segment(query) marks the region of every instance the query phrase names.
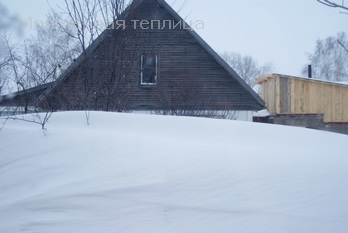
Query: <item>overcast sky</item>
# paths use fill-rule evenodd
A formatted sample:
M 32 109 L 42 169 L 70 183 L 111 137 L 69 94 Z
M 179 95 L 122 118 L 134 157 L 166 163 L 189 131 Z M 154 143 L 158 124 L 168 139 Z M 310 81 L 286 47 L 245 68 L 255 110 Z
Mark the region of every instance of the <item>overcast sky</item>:
M 205 29 L 196 30 L 209 45 L 218 52 L 229 51 L 239 52 L 244 55 L 251 55 L 261 63 L 272 62 L 276 68 L 275 72 L 290 75 L 300 75 L 301 67 L 307 63 L 307 53 L 312 52 L 317 39 L 335 35 L 339 32 L 348 30 L 348 15 L 340 14 L 339 10 L 323 6 L 315 0 L 195 0 L 189 0 L 183 9 L 178 13 L 189 21 L 203 20 Z M 44 20 L 46 15 L 50 10 L 46 0 L 14 0 L 8 1 L 0 0 L 6 6 L 10 13 L 15 14 L 25 20 Z M 172 7 L 178 11 L 186 0 L 166 0 L 171 5 L 176 2 Z M 63 4 L 63 0 L 49 0 L 52 6 Z M 25 35 L 29 35 L 30 31 L 27 27 Z

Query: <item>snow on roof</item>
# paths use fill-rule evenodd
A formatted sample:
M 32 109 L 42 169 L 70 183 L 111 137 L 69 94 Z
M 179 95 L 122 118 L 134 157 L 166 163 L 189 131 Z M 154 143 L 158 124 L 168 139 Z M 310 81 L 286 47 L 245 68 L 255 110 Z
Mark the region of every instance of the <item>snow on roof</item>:
M 333 81 L 323 80 L 315 78 L 301 77 L 292 76 L 280 74 L 265 74 L 256 79 L 255 81 L 257 84 L 261 84 L 262 82 L 267 80 L 268 78 L 283 77 L 287 78 L 300 79 L 308 81 L 313 81 L 330 84 L 337 85 L 341 85 L 348 86 L 348 81 Z
M 263 109 L 265 110 L 261 110 L 253 113 L 253 116 L 258 117 L 263 117 L 270 116 L 270 114 L 267 109 Z
M 345 85 L 348 85 L 348 81 L 338 81 L 340 82 L 335 82 L 337 83 Z

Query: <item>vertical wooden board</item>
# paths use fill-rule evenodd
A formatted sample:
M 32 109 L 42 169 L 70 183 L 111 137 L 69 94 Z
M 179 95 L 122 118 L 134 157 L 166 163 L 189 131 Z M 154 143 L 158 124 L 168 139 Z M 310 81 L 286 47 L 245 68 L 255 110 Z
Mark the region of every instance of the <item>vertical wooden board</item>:
M 298 80 L 297 82 L 298 88 L 297 86 L 298 90 L 297 94 L 298 96 L 298 108 L 297 113 L 300 114 L 302 113 L 303 97 L 303 82 L 302 82 Z
M 306 81 L 305 90 L 305 94 L 304 92 L 306 100 L 305 102 L 304 109 L 305 112 L 311 113 L 310 108 L 310 89 L 311 83 L 310 81 Z
M 302 114 L 303 112 L 304 95 L 304 82 L 303 82 L 299 80 L 298 83 L 299 93 L 298 91 L 299 97 L 299 111 L 298 113 Z
M 267 84 L 267 81 L 261 81 L 263 82 L 259 83 L 261 90 L 261 98 L 265 101 L 266 105 L 266 106 L 268 109 L 267 102 L 268 101 L 267 98 L 265 89 Z
M 317 113 L 319 113 L 320 103 L 320 89 L 317 84 L 318 83 L 313 83 L 312 92 L 312 97 L 311 101 L 315 104 L 312 105 L 312 110 L 316 112 Z
M 271 113 L 274 114 L 275 114 L 274 101 L 275 90 L 274 89 L 274 79 L 272 78 L 268 80 L 267 84 L 267 88 L 268 94 L 267 92 L 268 100 L 268 105 Z
M 255 85 L 259 85 L 260 89 L 260 93 L 261 97 L 266 103 L 267 105 L 267 103 L 264 93 L 265 95 L 264 88 L 264 83 L 266 82 L 261 82 L 263 83 L 259 83 Z
M 301 84 L 299 80 L 295 80 L 295 86 L 294 84 L 295 90 L 294 100 L 295 106 L 295 112 L 293 113 L 298 114 L 300 113 L 301 105 L 301 100 L 300 91 L 301 93 L 300 84 Z
M 272 100 L 274 94 L 273 85 L 272 87 L 273 79 L 269 79 L 267 83 L 267 90 L 268 104 L 271 109 L 273 109 L 270 111 L 274 112 L 274 111 Z
M 348 86 L 342 88 L 340 100 L 342 113 L 342 122 L 348 122 L 347 111 L 348 113 Z
M 292 82 L 293 92 L 292 96 L 293 112 L 292 112 L 294 115 L 297 111 L 297 105 L 298 107 L 297 98 L 297 83 L 295 79 L 292 80 L 293 84 Z
M 273 77 L 270 83 L 270 87 L 272 95 L 270 97 L 270 105 L 272 109 L 272 114 L 276 114 L 277 113 L 276 108 L 276 87 L 275 83 L 276 79 L 274 78 Z
M 305 87 L 304 94 L 305 96 L 304 109 L 305 112 L 309 112 L 309 99 L 310 95 L 309 94 L 309 90 L 310 82 L 308 81 L 305 82 Z
M 331 92 L 330 85 L 328 85 L 322 84 L 322 85 L 324 88 L 324 97 L 325 95 L 324 102 L 324 118 L 324 122 L 331 122 L 332 117 L 331 100 Z
M 324 118 L 327 117 L 326 108 L 327 110 L 327 98 L 328 100 L 327 91 L 327 86 L 322 84 L 323 83 L 320 83 L 321 91 L 321 95 L 322 103 L 320 111 L 324 113 Z
M 340 119 L 339 102 L 339 96 L 341 92 L 340 91 L 340 87 L 336 85 L 333 85 L 333 94 L 332 92 L 333 98 L 334 114 L 335 122 L 340 122 L 341 118 Z
M 329 105 L 330 113 L 330 121 L 333 122 L 337 122 L 336 119 L 336 112 L 335 107 L 336 109 L 336 104 L 335 95 L 336 97 L 335 89 L 335 85 L 328 85 L 330 96 L 328 104 Z
M 271 91 L 269 87 L 270 84 L 270 80 L 266 80 L 262 82 L 263 90 L 263 94 L 265 98 L 264 99 L 266 103 L 267 109 L 271 108 L 270 107 L 270 97 L 271 93 L 270 93 Z
M 316 82 L 312 82 L 311 84 L 310 91 L 310 112 L 313 113 L 319 113 L 318 106 L 319 108 L 318 100 L 319 102 L 319 95 L 318 90 L 319 92 L 318 86 Z
M 297 107 L 296 98 L 296 80 L 294 79 L 292 79 L 292 93 L 291 97 L 292 101 L 291 99 L 292 105 L 292 113 L 294 114 L 296 111 L 296 105 Z
M 342 114 L 343 122 L 348 122 L 348 87 L 343 88 L 345 89 L 342 94 Z
M 278 99 L 279 95 L 277 83 L 278 83 L 278 77 L 276 77 L 273 79 L 274 91 L 273 101 L 274 105 L 274 112 L 278 114 L 279 114 L 278 107 Z
M 318 92 L 320 91 L 317 83 L 314 83 L 314 87 L 313 85 L 311 92 L 312 93 L 311 98 L 311 102 L 313 103 L 312 112 L 317 113 L 319 113 L 319 104 L 320 106 L 319 100 L 320 102 L 319 97 L 320 93 Z
M 306 82 L 304 81 L 300 82 L 302 81 L 299 82 L 300 86 L 300 94 L 299 92 L 300 98 L 300 114 L 302 114 L 306 111 L 303 110 L 305 110 L 305 106 L 304 108 L 306 100 L 305 89 Z
M 289 86 L 288 84 L 289 78 L 284 77 L 280 77 L 279 79 L 280 85 L 280 113 L 283 114 L 287 114 L 289 113 L 289 109 L 288 92 Z
M 348 88 L 344 87 L 345 86 L 341 86 L 339 87 L 338 88 L 338 96 L 337 100 L 338 116 L 339 122 L 345 122 L 344 115 L 344 107 L 345 109 L 344 102 L 344 93 L 347 92 L 348 92 Z
M 278 75 L 274 80 L 275 96 L 275 112 L 278 114 L 280 114 L 280 92 L 279 94 L 280 90 L 279 77 Z
M 338 114 L 339 123 L 340 122 L 344 122 L 343 113 L 343 99 L 344 87 L 339 87 L 337 102 Z
M 330 118 L 327 120 L 330 122 L 334 122 L 336 121 L 335 108 L 335 86 L 333 85 L 328 85 L 328 91 L 329 95 L 328 102 L 328 107 L 327 111 L 331 112 L 330 113 Z
M 324 92 L 324 87 L 319 83 L 317 83 L 317 90 L 318 92 L 317 97 L 318 109 L 317 107 L 318 113 L 323 113 L 324 99 L 325 99 Z
M 344 92 L 347 91 L 348 91 L 348 89 L 344 88 L 346 87 L 341 87 L 340 89 L 340 93 L 338 101 L 339 101 L 340 116 L 341 122 L 344 122 Z
M 316 84 L 317 88 L 316 87 L 317 91 L 317 99 L 316 101 L 318 105 L 317 108 L 318 113 L 324 113 L 324 104 L 325 98 L 324 93 L 324 89 L 323 85 L 322 85 L 319 83 Z
M 291 111 L 292 114 L 295 113 L 295 108 L 296 104 L 294 99 L 295 97 L 295 81 L 294 79 L 290 79 L 290 84 L 291 88 L 290 88 L 291 90 L 290 91 Z
M 267 98 L 265 94 L 266 94 L 265 87 L 266 89 L 267 81 L 263 81 L 257 85 L 260 85 L 261 91 L 261 98 L 265 101 L 266 105 L 266 108 L 268 108 L 267 105 Z
M 343 122 L 347 122 L 348 124 L 348 86 L 343 88 L 345 89 L 344 90 L 342 94 L 342 104 L 343 108 L 342 106 L 343 114 Z
M 342 117 L 341 115 L 342 119 L 342 122 L 348 122 L 348 119 L 346 118 L 346 114 L 348 111 L 348 106 L 346 106 L 346 102 L 348 97 L 348 89 L 347 87 L 343 87 L 342 89 L 340 102 L 341 106 L 340 109 L 341 107 Z
M 305 112 L 309 112 L 309 89 L 310 83 L 311 82 L 307 81 L 305 83 L 304 89 L 305 88 L 304 96 L 305 95 L 304 110 Z
M 321 84 L 319 84 L 320 92 L 321 96 L 320 94 L 320 107 L 319 111 L 324 113 L 324 121 L 326 120 L 327 114 L 325 111 L 326 107 L 326 98 L 327 100 L 326 93 L 326 86 Z
M 336 85 L 330 85 L 330 101 L 331 117 L 331 121 L 337 122 L 336 103 L 336 99 L 337 93 L 335 93 L 336 89 Z
M 273 106 L 272 97 L 274 95 L 273 84 L 273 78 L 269 78 L 268 81 L 267 85 L 268 97 L 268 107 L 271 114 L 274 114 L 274 110 Z
M 334 89 L 331 87 L 334 85 L 327 85 L 328 96 L 329 94 L 327 101 L 327 111 L 329 112 L 329 116 L 327 120 L 329 120 L 326 122 L 334 122 L 334 117 L 335 119 L 334 112 L 334 107 L 333 96 L 334 92 L 333 94 Z
M 317 106 L 318 108 L 317 99 L 317 94 L 318 96 L 317 90 L 316 83 L 313 82 L 311 86 L 310 93 L 310 98 L 311 106 L 310 108 L 312 113 L 317 113 Z
M 291 79 L 287 79 L 286 86 L 287 84 L 287 88 L 286 92 L 288 92 L 284 95 L 286 96 L 285 99 L 286 97 L 287 107 L 287 113 L 290 114 L 291 112 Z
M 258 83 L 255 85 L 259 85 L 260 91 L 260 95 L 261 97 L 266 103 L 267 104 L 265 96 L 265 90 L 264 92 L 265 85 L 264 87 L 265 81 L 263 81 Z
M 341 122 L 348 122 L 346 118 L 346 114 L 345 113 L 348 107 L 347 105 L 346 107 L 345 101 L 346 101 L 348 100 L 344 98 L 347 98 L 346 93 L 348 93 L 348 88 L 344 87 L 342 87 L 340 95 L 340 108 L 341 114 L 340 112 L 341 116 Z

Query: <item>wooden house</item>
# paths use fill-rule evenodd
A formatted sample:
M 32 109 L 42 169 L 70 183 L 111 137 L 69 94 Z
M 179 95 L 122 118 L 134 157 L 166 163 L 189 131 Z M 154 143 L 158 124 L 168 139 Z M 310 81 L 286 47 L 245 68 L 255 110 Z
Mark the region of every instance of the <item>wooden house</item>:
M 265 75 L 257 79 L 257 83 L 261 85 L 261 97 L 265 100 L 267 109 L 269 111 L 271 120 L 275 123 L 290 125 L 294 125 L 312 128 L 325 129 L 333 129 L 333 131 L 346 131 L 348 123 L 348 85 L 307 78 L 301 78 L 277 74 Z
M 44 109 L 63 110 L 101 110 L 105 111 L 162 110 L 259 110 L 265 108 L 265 103 L 213 49 L 163 0 L 134 0 L 118 20 L 100 35 L 55 82 L 7 96 L 3 96 L 0 105 L 34 105 Z

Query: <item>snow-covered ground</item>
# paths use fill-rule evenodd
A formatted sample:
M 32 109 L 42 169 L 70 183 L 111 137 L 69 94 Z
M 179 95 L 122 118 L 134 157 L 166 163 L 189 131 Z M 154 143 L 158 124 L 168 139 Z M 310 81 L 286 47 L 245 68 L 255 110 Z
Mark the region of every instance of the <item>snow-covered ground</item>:
M 348 156 L 347 148 L 348 136 L 297 128 L 223 120 L 91 112 L 91 125 L 87 126 L 83 112 L 54 113 L 44 133 L 38 125 L 17 121 L 9 121 L 0 132 L 0 233 L 24 232 L 33 233 L 175 233 L 250 233 L 310 233 L 346 233 L 348 229 Z

